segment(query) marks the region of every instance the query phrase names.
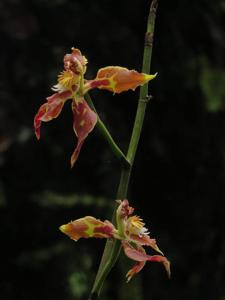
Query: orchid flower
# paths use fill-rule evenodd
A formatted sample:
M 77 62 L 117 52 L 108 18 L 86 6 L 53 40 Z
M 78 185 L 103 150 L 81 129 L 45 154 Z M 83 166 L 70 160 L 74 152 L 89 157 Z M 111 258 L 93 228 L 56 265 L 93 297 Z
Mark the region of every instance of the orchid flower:
M 60 230 L 76 242 L 81 238 L 105 238 L 120 239 L 125 255 L 136 262 L 132 268 L 126 275 L 128 281 L 136 274 L 141 271 L 147 261 L 162 263 L 170 277 L 170 263 L 158 247 L 155 239 L 150 238 L 148 230 L 145 226 L 145 224 L 141 218 L 135 215 L 131 216 L 134 210 L 129 204 L 128 200 L 116 200 L 119 204 L 116 214 L 116 218 L 117 228 L 110 222 L 106 220 L 104 222 L 91 216 L 87 216 L 70 222 L 67 224 L 60 226 Z M 147 255 L 143 246 L 149 246 L 160 254 L 154 255 Z
M 119 93 L 131 89 L 133 90 L 137 87 L 144 84 L 153 79 L 156 75 L 150 75 L 142 73 L 122 67 L 114 66 L 110 66 L 99 69 L 94 80 L 87 80 L 83 78 L 86 71 L 87 59 L 81 53 L 79 49 L 72 48 L 72 53 L 64 55 L 64 69 L 58 76 L 58 82 L 52 89 L 56 93 L 47 98 L 47 102 L 40 107 L 34 119 L 34 126 L 37 139 L 40 139 L 40 131 L 41 123 L 50 121 L 53 119 L 58 117 L 66 101 L 72 99 L 73 129 L 77 138 L 77 145 L 71 157 L 71 166 L 72 168 L 79 155 L 82 146 L 89 133 L 93 130 L 97 121 L 97 115 L 88 105 L 83 96 L 90 90 L 95 88 L 108 90 L 114 93 Z

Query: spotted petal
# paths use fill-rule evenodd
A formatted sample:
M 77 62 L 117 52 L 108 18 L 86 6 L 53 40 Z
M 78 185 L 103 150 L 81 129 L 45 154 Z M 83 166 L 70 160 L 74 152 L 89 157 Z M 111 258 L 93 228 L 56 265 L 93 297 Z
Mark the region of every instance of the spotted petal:
M 93 111 L 91 109 L 83 98 L 82 98 L 72 102 L 72 109 L 74 118 L 73 123 L 73 128 L 76 135 L 78 139 L 76 148 L 75 149 L 71 157 L 71 166 L 72 168 L 77 159 L 79 155 L 82 146 L 85 140 L 88 135 L 93 129 L 94 128 L 97 121 L 97 114 Z
M 99 238 L 109 238 L 113 237 L 115 231 L 116 231 L 113 225 L 113 224 L 108 221 L 104 221 L 104 222 L 91 216 L 86 216 L 86 217 L 78 219 L 67 224 L 60 226 L 60 230 L 67 235 L 72 239 L 76 241 L 80 239 L 81 238 L 92 238 L 90 237 Z
M 95 79 L 87 82 L 86 84 L 86 88 L 87 90 L 95 88 L 108 90 L 114 93 L 121 93 L 121 92 L 129 90 L 129 89 L 134 90 L 139 86 L 144 84 L 156 77 L 156 74 L 152 75 L 149 75 L 144 73 L 140 73 L 134 70 L 130 70 L 126 68 L 117 66 L 108 66 L 110 67 L 100 68 Z
M 65 102 L 71 97 L 71 92 L 69 91 L 65 91 L 60 93 L 56 93 L 51 96 L 47 98 L 47 103 L 44 103 L 39 109 L 36 115 L 35 114 L 34 123 L 35 133 L 38 140 L 40 137 L 40 132 L 41 122 L 46 122 L 50 121 L 55 118 L 57 118 L 61 111 L 63 107 Z

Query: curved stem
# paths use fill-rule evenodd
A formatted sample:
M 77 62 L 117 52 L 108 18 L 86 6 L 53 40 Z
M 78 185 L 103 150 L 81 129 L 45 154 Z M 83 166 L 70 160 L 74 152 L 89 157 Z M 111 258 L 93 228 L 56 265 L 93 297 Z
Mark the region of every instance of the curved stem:
M 117 192 L 117 199 L 123 199 L 127 197 L 127 193 L 132 169 L 141 133 L 145 114 L 146 106 L 148 102 L 149 98 L 148 93 L 148 83 L 140 88 L 140 92 L 135 120 L 131 137 L 126 158 L 130 162 L 130 166 L 125 168 L 124 165 L 122 168 L 119 186 Z M 95 282 L 90 295 L 89 300 L 97 300 L 105 280 L 108 274 L 111 270 L 115 263 L 119 255 L 121 248 L 121 244 L 119 240 L 108 240 L 106 244 L 100 264 L 98 272 L 96 276 Z M 152 53 L 153 38 L 157 6 L 158 4 L 158 0 L 153 0 L 151 4 L 147 24 L 147 29 L 145 37 L 144 52 L 143 58 L 142 73 L 150 73 L 150 68 Z M 117 208 L 117 204 L 114 209 L 113 218 L 113 222 L 115 222 L 115 213 Z
M 115 155 L 124 166 L 125 167 L 129 167 L 130 163 L 128 159 L 127 159 L 125 155 L 121 150 L 112 137 L 110 133 L 103 122 L 98 115 L 98 120 L 96 126 L 101 133 L 105 139 L 109 144 L 112 150 Z M 97 113 L 97 112 L 91 98 L 89 94 L 87 94 L 89 93 L 85 94 L 85 98 L 88 103 L 93 110 Z

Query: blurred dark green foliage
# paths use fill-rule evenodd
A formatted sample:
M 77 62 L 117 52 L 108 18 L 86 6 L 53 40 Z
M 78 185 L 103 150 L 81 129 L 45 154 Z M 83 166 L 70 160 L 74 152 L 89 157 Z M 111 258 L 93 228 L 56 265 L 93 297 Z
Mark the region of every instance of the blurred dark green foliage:
M 65 222 L 87 215 L 93 215 L 102 219 L 110 218 L 119 176 L 119 165 L 104 141 L 96 130 L 88 137 L 75 168 L 70 171 L 69 160 L 75 144 L 75 139 L 72 129 L 72 116 L 68 103 L 58 119 L 42 126 L 42 137 L 39 143 L 35 139 L 32 126 L 34 115 L 47 96 L 51 94 L 50 87 L 55 83 L 57 74 L 62 68 L 62 59 L 72 46 L 79 47 L 89 60 L 87 78 L 93 77 L 100 66 L 119 65 L 140 70 L 141 65 L 145 25 L 149 1 L 107 0 L 90 1 L 54 0 L 3 0 L 0 4 L 1 35 L 0 64 L 0 183 L 1 257 L 0 300 L 30 300 L 49 299 L 79 300 L 86 299 L 92 285 L 105 241 L 85 240 L 74 243 L 59 232 L 58 227 Z M 131 263 L 122 255 L 105 286 L 102 299 L 135 300 L 149 299 L 154 300 L 172 299 L 225 300 L 225 258 L 224 219 L 225 139 L 224 58 L 225 48 L 223 23 L 225 8 L 224 0 L 189 0 L 160 1 L 156 26 L 152 73 L 157 71 L 159 75 L 150 85 L 153 98 L 149 107 L 131 182 L 129 199 L 137 208 L 137 214 L 144 218 L 151 232 L 172 263 L 172 278 L 169 282 L 159 265 L 149 265 L 128 286 L 125 281 L 125 274 Z M 118 96 L 113 96 L 106 92 L 99 91 L 91 93 L 100 115 L 125 151 L 135 113 L 138 93 L 129 92 Z

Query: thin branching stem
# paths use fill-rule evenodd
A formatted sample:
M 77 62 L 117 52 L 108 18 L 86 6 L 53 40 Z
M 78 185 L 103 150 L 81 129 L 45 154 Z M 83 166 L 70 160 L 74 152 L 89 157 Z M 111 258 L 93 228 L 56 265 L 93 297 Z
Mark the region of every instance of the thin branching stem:
M 130 164 L 128 160 L 125 155 L 119 147 L 113 138 L 105 125 L 98 115 L 98 118 L 96 126 L 104 138 L 109 144 L 114 154 L 122 164 L 124 168 L 125 167 L 126 168 L 130 166 Z M 97 113 L 97 112 L 91 98 L 89 94 L 85 94 L 85 98 L 92 109 Z

